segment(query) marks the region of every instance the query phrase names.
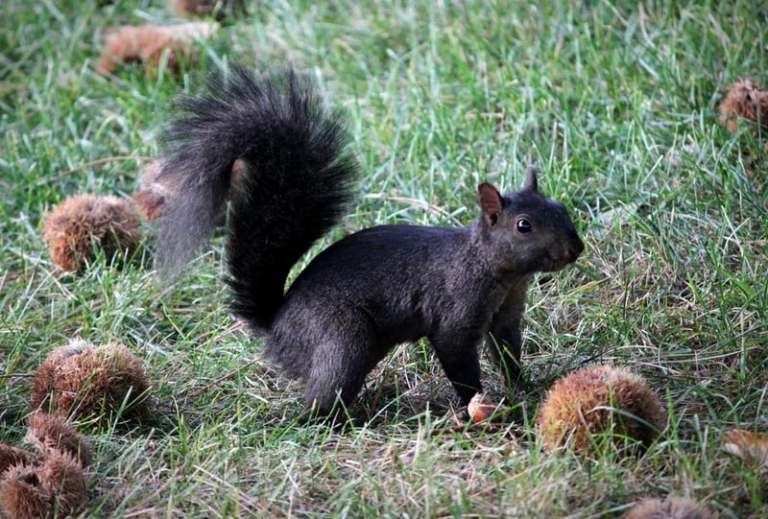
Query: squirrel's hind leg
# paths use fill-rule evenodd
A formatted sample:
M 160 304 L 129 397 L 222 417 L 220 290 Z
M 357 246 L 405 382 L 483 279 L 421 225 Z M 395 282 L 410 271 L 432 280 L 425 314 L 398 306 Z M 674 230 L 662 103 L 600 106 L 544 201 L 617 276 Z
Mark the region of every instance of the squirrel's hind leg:
M 348 320 L 345 326 L 339 326 L 332 330 L 328 330 L 322 340 L 315 348 L 312 355 L 312 365 L 306 381 L 305 402 L 308 408 L 318 415 L 327 415 L 335 409 L 339 410 L 339 402 L 346 406 L 352 403 L 362 387 L 368 373 L 375 365 L 379 359 L 377 352 L 376 335 L 366 316 Z

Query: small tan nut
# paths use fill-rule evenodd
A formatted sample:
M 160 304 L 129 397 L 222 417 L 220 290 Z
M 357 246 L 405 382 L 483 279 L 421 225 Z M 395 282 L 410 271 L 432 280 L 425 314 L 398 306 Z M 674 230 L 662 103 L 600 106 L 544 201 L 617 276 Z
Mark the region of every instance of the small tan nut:
M 468 405 L 468 412 L 473 422 L 478 423 L 488 420 L 496 409 L 496 405 L 492 404 L 485 394 L 478 393 L 473 396 Z

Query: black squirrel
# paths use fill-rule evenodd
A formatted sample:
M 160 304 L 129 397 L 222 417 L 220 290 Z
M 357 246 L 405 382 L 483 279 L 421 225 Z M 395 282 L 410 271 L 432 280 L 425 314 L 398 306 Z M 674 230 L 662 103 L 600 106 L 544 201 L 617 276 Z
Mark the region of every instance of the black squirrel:
M 208 94 L 183 98 L 179 105 L 183 114 L 170 123 L 165 134 L 167 148 L 162 175 L 182 175 L 172 181 L 178 190 L 160 221 L 159 252 L 166 269 L 174 270 L 186 263 L 211 232 L 226 201 L 230 201 L 227 259 L 234 312 L 266 340 L 265 355 L 279 365 L 288 376 L 305 380 L 305 404 L 322 415 L 333 410 L 338 395 L 348 405 L 360 390 L 368 373 L 395 345 L 426 336 L 464 405 L 481 389 L 478 347 L 485 337 L 491 342 L 494 360 L 504 368 L 508 384 L 515 381 L 519 372 L 521 338 L 520 325 L 529 280 L 535 272 L 558 270 L 577 259 L 584 247 L 563 205 L 538 193 L 535 169 L 529 169 L 523 190 L 503 196 L 488 182 L 478 186 L 480 218 L 464 228 L 387 225 L 368 228 L 341 239 L 322 251 L 284 291 L 290 269 L 342 216 L 352 200 L 352 187 L 359 165 L 345 149 L 346 136 L 339 114 L 322 109 L 309 83 L 289 72 L 283 79 L 260 79 L 237 65 L 228 76 L 214 75 L 209 81 Z M 234 180 L 231 171 L 236 159 L 244 165 Z

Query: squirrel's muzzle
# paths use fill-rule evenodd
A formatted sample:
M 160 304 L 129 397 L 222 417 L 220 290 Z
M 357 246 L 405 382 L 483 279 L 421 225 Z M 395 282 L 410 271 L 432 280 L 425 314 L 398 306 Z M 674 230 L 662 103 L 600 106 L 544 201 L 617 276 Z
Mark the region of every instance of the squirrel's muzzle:
M 559 270 L 572 263 L 575 262 L 584 250 L 584 244 L 575 231 L 569 234 L 562 247 L 562 254 L 555 262 L 553 270 Z
M 583 251 L 584 251 L 585 247 L 583 242 L 578 235 L 574 232 L 571 237 L 570 244 L 570 250 L 571 262 L 576 261 Z

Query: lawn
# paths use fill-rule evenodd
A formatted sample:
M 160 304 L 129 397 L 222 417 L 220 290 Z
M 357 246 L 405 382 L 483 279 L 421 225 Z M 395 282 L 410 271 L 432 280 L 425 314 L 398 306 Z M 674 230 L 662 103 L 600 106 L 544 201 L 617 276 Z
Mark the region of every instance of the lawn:
M 729 84 L 745 76 L 768 83 L 768 11 L 758 2 L 538 2 L 293 1 L 251 2 L 249 16 L 227 22 L 175 76 L 163 66 L 151 75 L 132 65 L 108 79 L 94 73 L 106 26 L 178 21 L 162 1 L 4 0 L 0 28 L 0 440 L 17 444 L 24 433 L 31 374 L 51 350 L 73 337 L 126 343 L 142 358 L 153 386 L 153 423 L 77 422 L 95 446 L 86 517 L 234 517 L 238 516 L 431 517 L 618 517 L 644 496 L 688 496 L 707 503 L 723 517 L 768 517 L 768 474 L 721 451 L 722 435 L 731 428 L 768 431 L 768 135 L 746 123 L 733 135 L 717 123 L 717 106 Z M 43 214 L 65 197 L 80 192 L 127 195 L 136 189 L 141 168 L 161 152 L 158 136 L 176 94 L 199 92 L 206 72 L 236 61 L 264 71 L 289 64 L 313 79 L 328 104 L 344 111 L 362 173 L 355 208 L 312 254 L 345 234 L 376 224 L 468 225 L 477 215 L 476 185 L 488 179 L 508 191 L 521 185 L 526 165 L 535 159 L 541 170 L 540 189 L 567 205 L 588 248 L 578 262 L 560 273 L 538 276 L 530 289 L 524 336 L 525 387 L 505 393 L 499 372 L 484 358 L 483 381 L 495 402 L 505 398 L 502 418 L 483 427 L 464 423 L 448 382 L 426 342 L 399 346 L 371 375 L 352 413 L 362 419 L 344 428 L 300 422 L 301 386 L 284 378 L 260 358 L 261 343 L 249 336 L 227 308 L 222 232 L 178 281 L 163 279 L 153 270 L 151 237 L 134 260 L 121 268 L 101 258 L 79 275 L 61 273 L 51 261 L 40 233 Z M 625 456 L 609 446 L 590 456 L 546 453 L 535 433 L 536 410 L 546 390 L 562 375 L 592 362 L 626 365 L 647 378 L 669 408 L 664 435 L 641 456 Z

